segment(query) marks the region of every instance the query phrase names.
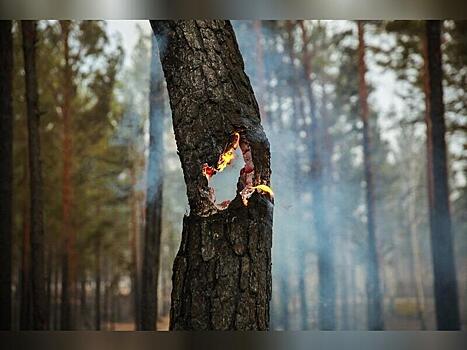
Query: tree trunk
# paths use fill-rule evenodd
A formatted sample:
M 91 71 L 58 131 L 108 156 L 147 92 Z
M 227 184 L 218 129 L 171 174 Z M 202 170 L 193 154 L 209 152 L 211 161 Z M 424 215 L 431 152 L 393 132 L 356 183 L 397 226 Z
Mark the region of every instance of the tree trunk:
M 0 20 L 0 133 L 0 245 L 0 330 L 11 330 L 12 326 L 11 318 L 12 298 L 11 286 L 12 276 L 12 197 L 13 192 L 12 188 L 13 174 L 13 117 L 12 104 L 13 54 L 12 21 Z
M 22 246 L 21 259 L 22 257 L 21 266 L 21 276 L 20 319 L 20 330 L 30 330 L 32 326 L 32 318 L 31 295 L 30 270 L 30 228 L 28 220 L 28 214 L 27 205 L 25 202 L 23 210 L 23 229 Z
M 312 72 L 311 61 L 312 57 L 307 46 L 303 51 L 303 63 L 304 83 L 310 107 L 310 115 L 311 123 L 307 132 L 307 136 L 309 140 L 309 146 L 311 165 L 310 175 L 311 181 L 312 203 L 313 218 L 317 239 L 319 284 L 319 307 L 318 312 L 319 326 L 321 330 L 334 330 L 336 327 L 335 312 L 335 279 L 334 256 L 334 244 L 332 234 L 329 229 L 326 208 L 326 199 L 323 192 L 324 187 L 323 168 L 323 151 L 322 146 L 324 141 L 320 134 L 320 127 L 317 115 L 316 103 L 312 85 L 311 76 Z M 303 42 L 305 46 L 309 39 L 304 23 L 300 21 Z
M 359 91 L 360 114 L 363 124 L 363 142 L 364 164 L 364 174 L 366 186 L 366 198 L 367 220 L 368 237 L 367 242 L 368 246 L 367 257 L 367 279 L 366 284 L 368 305 L 367 314 L 368 330 L 381 330 L 384 328 L 382 298 L 380 288 L 379 267 L 375 231 L 373 181 L 373 176 L 371 160 L 371 151 L 372 153 L 369 125 L 369 111 L 367 99 L 368 95 L 367 86 L 365 78 L 366 71 L 365 54 L 364 29 L 364 25 L 362 21 L 358 21 L 358 38 L 359 40 L 358 51 Z
M 58 331 L 59 327 L 59 306 L 58 308 L 59 302 L 59 268 L 59 254 L 55 251 L 54 257 L 54 261 L 55 263 L 53 268 L 54 272 L 54 277 L 53 300 L 52 304 L 53 324 L 53 329 Z
M 95 330 L 100 330 L 101 326 L 101 243 L 99 234 L 98 232 L 95 241 L 95 285 L 96 283 L 95 290 L 95 305 L 94 309 L 95 313 Z
M 268 195 L 257 193 L 253 186 L 270 184 L 270 159 L 269 144 L 260 123 L 259 109 L 249 82 L 230 21 L 150 21 L 158 42 L 171 105 L 174 130 L 186 184 L 190 213 L 184 219 L 181 245 L 174 264 L 170 330 L 245 330 L 249 329 L 266 330 L 269 326 L 269 304 L 271 296 L 271 258 L 273 206 Z M 215 165 L 224 149 L 235 134 L 246 163 L 237 184 L 237 195 L 223 211 L 211 201 L 212 192 L 202 171 L 204 164 Z M 253 191 L 247 206 L 243 204 L 240 193 L 244 189 Z
M 138 217 L 138 200 L 136 192 L 137 185 L 136 170 L 136 165 L 134 161 L 130 168 L 131 188 L 130 200 L 131 220 L 129 224 L 130 232 L 131 261 L 132 267 L 131 269 L 133 305 L 135 328 L 138 329 L 141 322 L 142 307 L 141 306 L 141 298 L 140 283 L 142 282 L 140 278 L 140 271 L 138 262 L 139 258 L 138 249 L 138 245 L 140 242 L 140 238 L 139 231 L 140 227 Z
M 30 182 L 30 223 L 31 263 L 32 303 L 33 321 L 32 328 L 35 330 L 43 330 L 47 329 L 47 304 L 45 290 L 45 276 L 44 272 L 45 262 L 44 254 L 45 248 L 43 222 L 42 197 L 42 180 L 40 152 L 40 125 L 38 105 L 38 93 L 35 57 L 36 53 L 36 25 L 35 21 L 22 21 L 21 25 L 22 29 L 25 76 L 26 97 L 28 126 L 28 139 Z
M 441 21 L 427 21 L 426 26 L 427 43 L 428 75 L 429 115 L 427 131 L 427 141 L 431 146 L 431 157 L 432 164 L 430 177 L 433 185 L 429 187 L 429 196 L 432 200 L 432 216 L 430 225 L 432 254 L 434 273 L 434 287 L 437 328 L 441 330 L 460 330 L 460 321 L 457 285 L 451 228 L 447 166 L 447 151 L 446 146 L 442 78 L 443 80 L 441 45 Z
M 162 223 L 162 195 L 164 160 L 163 143 L 164 109 L 163 89 L 164 89 L 162 72 L 160 68 L 160 63 L 159 56 L 157 52 L 157 43 L 153 35 L 152 44 L 151 73 L 150 86 L 150 107 L 149 130 L 150 137 L 146 197 L 146 217 L 144 251 L 142 273 L 141 323 L 139 328 L 142 330 L 152 330 L 157 329 L 158 302 L 157 297 L 159 269 L 160 263 L 160 247 Z
M 284 331 L 285 330 L 290 330 L 290 314 L 289 309 L 290 295 L 289 291 L 290 287 L 288 276 L 289 278 L 288 271 L 288 267 L 284 266 L 281 274 L 280 275 L 280 279 L 279 281 L 281 293 L 280 294 L 281 299 L 280 300 L 280 305 L 281 309 L 280 316 L 281 318 L 280 323 Z
M 255 32 L 255 37 L 256 41 L 255 43 L 256 59 L 255 61 L 257 77 L 258 87 L 259 91 L 256 92 L 259 107 L 263 125 L 267 125 L 271 123 L 265 111 L 266 95 L 266 86 L 264 61 L 263 42 L 262 43 L 263 35 L 262 24 L 261 20 L 255 20 L 253 24 Z
M 51 302 L 52 304 L 52 259 L 54 254 L 53 249 L 49 248 L 47 253 L 46 272 L 46 303 L 47 329 L 50 330 L 52 329 Z
M 87 315 L 87 298 L 86 285 L 87 283 L 86 278 L 86 274 L 83 270 L 83 275 L 80 281 L 80 305 L 81 325 L 82 329 L 86 329 L 88 328 Z
M 71 120 L 72 74 L 72 69 L 70 64 L 69 49 L 69 43 L 70 21 L 60 21 L 64 51 L 63 92 L 63 103 L 62 107 L 63 127 L 63 144 L 62 155 L 63 160 L 62 195 L 63 235 L 64 245 L 63 250 L 62 275 L 61 330 L 70 330 L 72 326 L 71 304 L 73 288 L 72 286 L 74 279 L 72 259 L 73 251 L 73 230 L 71 222 L 72 188 L 71 180 L 72 154 L 71 125 Z

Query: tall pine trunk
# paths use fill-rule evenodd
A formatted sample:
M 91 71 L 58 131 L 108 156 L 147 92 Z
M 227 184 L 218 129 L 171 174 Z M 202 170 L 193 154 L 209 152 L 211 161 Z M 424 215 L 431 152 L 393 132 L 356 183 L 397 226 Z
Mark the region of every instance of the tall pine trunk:
M 365 54 L 364 25 L 362 21 L 358 21 L 358 60 L 359 82 L 359 92 L 360 114 L 363 125 L 363 137 L 364 175 L 366 187 L 366 199 L 367 221 L 368 237 L 367 242 L 368 246 L 367 257 L 367 279 L 366 283 L 367 295 L 367 321 L 369 330 L 382 330 L 384 327 L 382 297 L 380 289 L 379 264 L 378 260 L 376 239 L 375 232 L 375 216 L 373 173 L 372 169 L 371 156 L 372 151 L 369 122 L 369 111 L 367 99 L 368 95 L 367 86 L 365 78 L 366 71 Z
M 146 217 L 144 251 L 142 271 L 142 280 L 141 323 L 139 328 L 142 330 L 152 330 L 157 329 L 158 303 L 157 295 L 160 260 L 160 247 L 162 223 L 162 192 L 164 163 L 163 140 L 164 103 L 163 94 L 163 79 L 155 37 L 153 35 L 152 44 L 151 73 L 150 86 L 150 106 L 149 129 L 150 140 L 149 147 L 149 157 L 147 178 L 146 209 Z
M 95 290 L 94 313 L 95 311 L 94 318 L 94 330 L 101 330 L 101 240 L 100 235 L 98 232 L 95 238 Z
M 35 57 L 36 55 L 36 21 L 22 21 L 21 25 L 22 29 L 25 73 L 26 100 L 28 124 L 28 147 L 30 179 L 30 217 L 31 223 L 30 228 L 31 260 L 32 303 L 33 321 L 32 328 L 35 330 L 43 330 L 47 329 L 47 303 L 45 291 L 45 249 L 43 219 L 42 196 L 42 182 L 40 146 L 40 125 L 38 105 L 38 93 L 36 67 Z
M 244 65 L 230 21 L 150 21 L 158 42 L 171 105 L 174 130 L 186 184 L 190 213 L 184 217 L 181 246 L 174 263 L 173 285 L 170 326 L 170 330 L 243 330 L 252 329 L 265 330 L 269 328 L 269 304 L 271 296 L 271 259 L 273 206 L 268 195 L 254 192 L 245 207 L 238 192 L 248 185 L 270 185 L 270 157 L 269 144 L 260 122 L 259 109 L 248 78 L 244 71 Z M 207 180 L 202 171 L 203 164 L 216 165 L 223 150 L 235 133 L 239 133 L 239 144 L 247 163 L 237 184 L 237 195 L 226 209 L 220 210 L 211 202 Z
M 129 200 L 130 202 L 131 217 L 129 225 L 130 235 L 131 263 L 131 278 L 133 303 L 133 307 L 135 328 L 138 329 L 141 323 L 141 314 L 142 310 L 141 305 L 141 292 L 140 288 L 141 280 L 140 275 L 141 273 L 139 263 L 139 251 L 138 246 L 140 242 L 140 236 L 139 232 L 140 228 L 139 220 L 139 203 L 137 193 L 136 194 L 137 188 L 136 164 L 135 160 L 130 167 L 131 192 Z
M 71 304 L 74 278 L 72 262 L 73 248 L 73 229 L 71 221 L 72 191 L 71 177 L 72 161 L 71 119 L 72 77 L 72 69 L 70 63 L 70 54 L 69 43 L 70 21 L 60 21 L 62 38 L 64 48 L 63 91 L 62 117 L 63 119 L 63 138 L 62 153 L 63 165 L 62 188 L 63 244 L 62 276 L 61 317 L 61 330 L 70 330 L 72 327 L 72 308 Z
M 428 189 L 432 204 L 430 225 L 432 254 L 434 273 L 434 287 L 437 328 L 441 330 L 460 330 L 459 304 L 453 247 L 449 203 L 449 196 L 447 162 L 447 153 L 445 137 L 445 129 L 443 94 L 442 82 L 443 78 L 441 44 L 441 21 L 427 21 L 426 26 L 428 70 L 428 91 L 429 115 L 427 129 L 427 143 L 432 146 L 427 149 L 432 153 L 428 156 L 431 161 L 431 172 L 428 176 L 432 185 Z
M 307 131 L 309 142 L 309 148 L 311 165 L 310 176 L 311 180 L 312 206 L 313 221 L 317 238 L 318 262 L 319 286 L 319 300 L 318 319 L 320 330 L 333 330 L 336 328 L 335 309 L 335 300 L 336 296 L 335 287 L 334 248 L 333 238 L 328 225 L 326 206 L 326 198 L 324 194 L 323 159 L 323 149 L 324 139 L 322 137 L 318 118 L 315 98 L 311 80 L 312 68 L 311 63 L 312 55 L 307 46 L 309 38 L 304 22 L 300 21 L 302 33 L 302 40 L 305 46 L 302 58 L 303 62 L 304 84 L 310 108 L 310 117 L 311 123 Z
M 12 31 L 12 21 L 0 20 L 0 134 L 0 330 L 10 330 L 12 326 L 11 318 L 12 300 L 11 284 L 12 278 L 12 196 L 13 192 L 12 188 L 13 174 L 13 122 L 12 99 L 13 46 Z

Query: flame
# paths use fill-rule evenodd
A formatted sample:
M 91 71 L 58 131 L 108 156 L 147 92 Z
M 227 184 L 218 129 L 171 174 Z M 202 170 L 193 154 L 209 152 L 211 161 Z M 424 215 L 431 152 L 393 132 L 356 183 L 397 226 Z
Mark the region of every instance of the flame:
M 274 194 L 272 190 L 269 186 L 261 184 L 253 187 L 251 188 L 256 189 L 266 193 L 272 198 L 274 197 Z
M 247 206 L 248 204 L 248 200 L 255 191 L 255 190 L 259 190 L 261 193 L 265 193 L 269 195 L 271 199 L 272 198 L 274 197 L 274 194 L 272 190 L 269 186 L 262 184 L 255 186 L 248 186 L 243 189 L 240 193 L 244 205 Z
M 238 147 L 239 146 L 240 134 L 236 132 L 234 134 L 234 139 L 226 148 L 226 149 L 221 155 L 218 162 L 217 167 L 217 171 L 220 172 L 224 170 L 233 160 L 235 157 L 235 151 Z
M 208 180 L 214 175 L 218 172 L 223 171 L 227 166 L 231 164 L 235 157 L 235 150 L 239 147 L 240 135 L 237 131 L 233 135 L 233 141 L 228 144 L 223 152 L 220 156 L 216 168 L 212 167 L 207 164 L 203 164 L 202 173 Z

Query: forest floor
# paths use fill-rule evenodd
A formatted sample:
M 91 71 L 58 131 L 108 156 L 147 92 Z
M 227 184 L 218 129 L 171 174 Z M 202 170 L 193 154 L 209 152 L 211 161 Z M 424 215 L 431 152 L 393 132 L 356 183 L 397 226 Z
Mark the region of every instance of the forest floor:
M 169 327 L 169 316 L 168 315 L 162 317 L 158 319 L 157 325 L 157 329 L 161 331 L 168 331 Z M 115 323 L 115 327 L 114 330 L 117 331 L 134 331 L 134 323 L 130 322 L 128 323 Z

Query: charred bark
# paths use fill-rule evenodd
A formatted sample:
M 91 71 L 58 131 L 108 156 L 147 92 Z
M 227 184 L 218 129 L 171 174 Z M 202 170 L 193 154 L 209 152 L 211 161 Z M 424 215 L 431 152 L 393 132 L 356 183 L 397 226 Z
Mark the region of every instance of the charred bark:
M 200 330 L 207 329 L 226 330 L 269 329 L 269 304 L 271 296 L 271 257 L 273 204 L 267 196 L 254 192 L 247 206 L 243 204 L 239 193 L 247 183 L 246 176 L 241 176 L 237 185 L 237 195 L 226 209 L 220 211 L 212 202 L 206 177 L 202 173 L 202 164 L 215 164 L 234 133 L 240 133 L 240 146 L 249 165 L 254 167 L 251 185 L 270 185 L 270 159 L 269 144 L 260 123 L 259 109 L 248 78 L 244 72 L 244 66 L 231 25 L 228 21 L 150 21 L 158 42 L 162 65 L 167 83 L 177 146 L 182 165 L 191 213 L 184 218 L 181 246 L 174 263 L 170 330 Z M 246 154 L 251 155 L 251 160 L 247 159 Z
M 359 38 L 358 53 L 359 87 L 359 92 L 360 114 L 363 125 L 364 176 L 366 187 L 366 199 L 367 221 L 368 238 L 367 239 L 368 248 L 367 255 L 367 279 L 366 283 L 368 308 L 367 309 L 367 321 L 369 330 L 382 330 L 384 327 L 382 298 L 380 288 L 379 267 L 375 231 L 374 208 L 375 210 L 373 187 L 373 175 L 371 159 L 371 154 L 372 150 L 369 123 L 369 111 L 367 99 L 368 95 L 367 86 L 365 78 L 366 71 L 365 54 L 364 25 L 362 21 L 358 21 L 358 40 Z
M 152 330 L 157 329 L 158 303 L 157 295 L 160 260 L 160 247 L 162 223 L 162 196 L 164 160 L 163 155 L 163 127 L 164 118 L 163 79 L 157 47 L 157 43 L 153 35 L 152 44 L 151 73 L 150 86 L 150 107 L 149 130 L 150 137 L 146 197 L 146 217 L 144 251 L 142 275 L 141 323 L 139 328 L 142 330 Z
M 12 326 L 11 318 L 12 298 L 11 285 L 12 275 L 12 196 L 13 192 L 12 188 L 13 174 L 13 122 L 12 99 L 13 44 L 12 33 L 12 21 L 0 20 L 0 130 L 0 330 L 10 330 Z
M 441 21 L 427 21 L 426 26 L 428 67 L 428 92 L 429 114 L 427 132 L 428 149 L 431 153 L 431 174 L 427 175 L 430 180 L 429 195 L 432 204 L 430 225 L 432 254 L 434 274 L 434 287 L 437 328 L 441 330 L 460 330 L 459 304 L 453 247 L 449 203 L 449 197 L 446 144 L 442 79 L 443 79 L 441 45 Z
M 35 330 L 43 330 L 47 329 L 47 303 L 45 291 L 45 275 L 44 271 L 45 263 L 45 250 L 43 220 L 42 189 L 42 181 L 40 145 L 40 125 L 38 103 L 38 93 L 36 67 L 35 57 L 36 55 L 36 25 L 35 21 L 22 21 L 23 51 L 24 55 L 25 77 L 26 96 L 28 127 L 28 145 L 30 180 L 30 217 L 31 223 L 30 227 L 31 259 L 32 306 L 33 316 L 33 321 L 32 328 Z

